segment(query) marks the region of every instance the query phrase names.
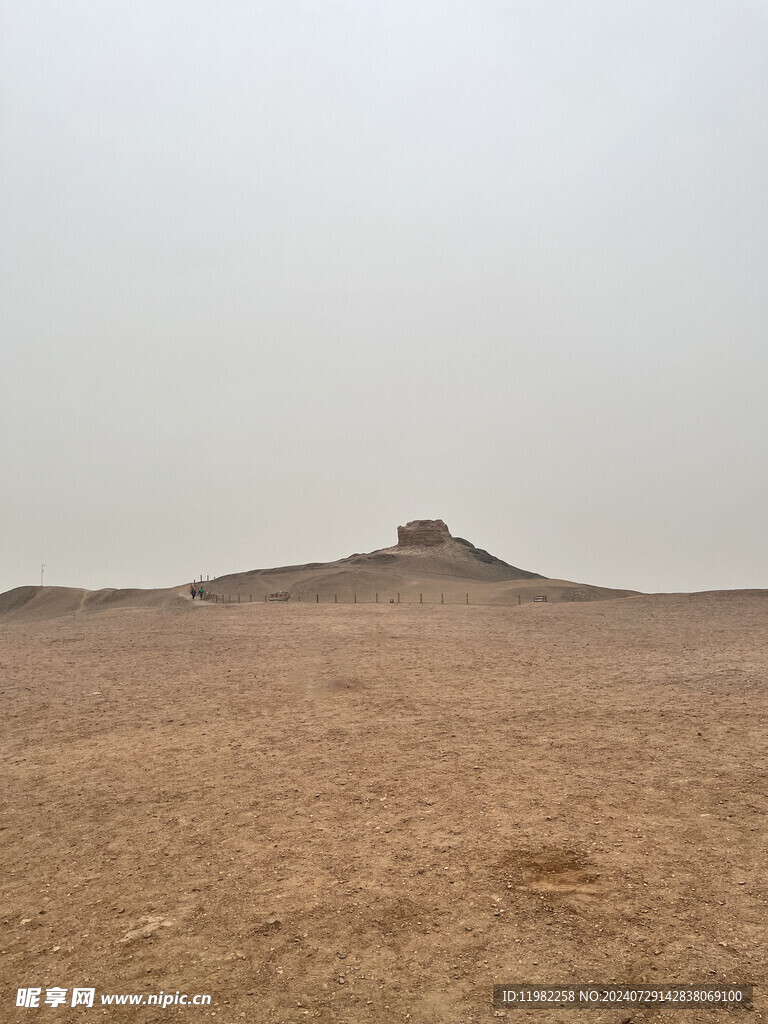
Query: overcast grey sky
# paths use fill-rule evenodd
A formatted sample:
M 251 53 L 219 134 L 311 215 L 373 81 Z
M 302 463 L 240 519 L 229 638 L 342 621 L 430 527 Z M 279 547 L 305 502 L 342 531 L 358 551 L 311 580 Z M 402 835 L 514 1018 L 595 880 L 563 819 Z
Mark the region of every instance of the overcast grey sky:
M 2 0 L 0 214 L 2 218 L 1 590 L 40 582 L 77 586 L 171 586 L 193 576 L 338 557 L 395 543 L 397 525 L 413 518 L 444 518 L 451 530 L 519 566 L 566 579 L 653 591 L 768 586 L 766 438 L 768 434 L 768 2 L 762 0 L 60 0 Z

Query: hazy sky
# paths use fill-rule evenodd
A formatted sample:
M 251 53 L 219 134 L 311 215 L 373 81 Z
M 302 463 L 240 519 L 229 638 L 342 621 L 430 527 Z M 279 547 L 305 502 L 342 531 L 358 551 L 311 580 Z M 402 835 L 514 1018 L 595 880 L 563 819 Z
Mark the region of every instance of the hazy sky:
M 334 558 L 395 543 L 397 525 L 414 518 L 444 518 L 452 531 L 518 566 L 565 579 L 653 591 L 768 586 L 768 0 L 54 0 L 2 0 L 0 33 L 2 278 L 0 590 L 40 582 L 76 586 L 172 586 L 193 576 Z

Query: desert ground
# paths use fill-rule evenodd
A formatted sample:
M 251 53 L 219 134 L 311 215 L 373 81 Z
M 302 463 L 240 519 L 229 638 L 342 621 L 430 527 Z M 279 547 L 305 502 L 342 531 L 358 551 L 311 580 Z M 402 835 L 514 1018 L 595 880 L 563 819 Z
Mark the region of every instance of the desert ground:
M 752 1020 L 766 1017 L 768 879 L 765 819 L 768 688 L 768 591 L 644 596 L 579 603 L 480 605 L 194 603 L 180 590 L 122 602 L 48 599 L 6 608 L 0 618 L 0 672 L 3 706 L 1 1021 L 86 1020 L 362 1024 L 477 1024 L 507 1016 L 514 1022 L 715 1021 L 745 1011 L 665 1010 L 500 1011 L 491 1007 L 492 984 L 515 982 L 752 983 L 757 986 Z M 15 1008 L 21 986 L 95 987 L 94 1007 Z M 103 1006 L 102 993 L 210 993 L 203 1007 Z

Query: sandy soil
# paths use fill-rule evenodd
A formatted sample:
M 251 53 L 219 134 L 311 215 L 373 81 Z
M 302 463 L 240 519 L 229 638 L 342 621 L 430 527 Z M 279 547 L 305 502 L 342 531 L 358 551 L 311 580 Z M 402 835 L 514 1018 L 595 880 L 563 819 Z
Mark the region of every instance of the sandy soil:
M 220 605 L 175 601 L 156 606 L 84 611 L 38 621 L 0 619 L 3 736 L 1 1020 L 279 1022 L 472 1024 L 494 1020 L 490 986 L 504 982 L 752 982 L 759 991 L 753 1021 L 766 1013 L 766 750 L 768 591 L 490 608 L 404 605 Z M 93 986 L 98 993 L 211 993 L 211 1007 L 14 1008 L 17 987 Z M 550 1011 L 511 1014 L 513 1021 L 718 1021 L 729 1011 Z

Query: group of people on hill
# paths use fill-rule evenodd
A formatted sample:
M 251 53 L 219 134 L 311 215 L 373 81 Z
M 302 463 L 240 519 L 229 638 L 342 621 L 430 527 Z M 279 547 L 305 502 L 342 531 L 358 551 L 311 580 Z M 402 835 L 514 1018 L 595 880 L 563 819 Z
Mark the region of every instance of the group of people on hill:
M 200 599 L 202 601 L 204 597 L 204 590 L 202 585 L 199 586 L 199 589 L 196 589 L 195 583 L 190 586 L 190 593 L 193 601 L 197 595 Z

